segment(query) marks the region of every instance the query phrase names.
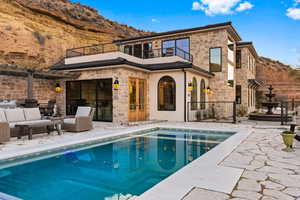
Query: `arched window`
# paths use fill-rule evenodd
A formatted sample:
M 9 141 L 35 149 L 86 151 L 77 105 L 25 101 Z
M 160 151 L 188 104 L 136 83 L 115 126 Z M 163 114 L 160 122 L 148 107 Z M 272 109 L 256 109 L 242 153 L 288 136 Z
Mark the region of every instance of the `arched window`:
M 205 82 L 203 78 L 201 81 L 201 86 L 200 87 L 201 91 L 200 94 L 201 94 L 200 98 L 201 104 L 201 108 L 202 110 L 206 108 L 206 106 L 204 102 L 206 101 L 206 95 L 205 91 L 206 87 L 205 89 Z
M 198 94 L 197 79 L 194 77 L 192 82 L 193 88 L 191 92 L 191 110 L 197 110 L 197 105 L 198 97 L 197 99 Z
M 176 84 L 173 78 L 169 76 L 164 76 L 159 80 L 158 87 L 158 110 L 161 111 L 175 111 L 176 109 Z

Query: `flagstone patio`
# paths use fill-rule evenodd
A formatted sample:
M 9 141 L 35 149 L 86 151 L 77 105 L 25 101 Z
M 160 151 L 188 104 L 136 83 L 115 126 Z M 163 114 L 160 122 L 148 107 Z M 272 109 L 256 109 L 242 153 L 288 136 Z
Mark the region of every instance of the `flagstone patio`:
M 199 199 L 212 200 L 228 200 L 226 199 L 242 200 L 300 200 L 300 143 L 296 142 L 295 147 L 296 151 L 291 153 L 286 153 L 281 150 L 284 146 L 280 134 L 282 130 L 278 129 L 266 128 L 266 126 L 258 126 L 254 126 L 254 131 L 243 143 L 220 164 L 222 166 L 226 166 L 245 169 L 243 174 L 232 193 L 228 194 L 205 190 L 200 188 L 194 188 L 183 200 L 195 200 Z

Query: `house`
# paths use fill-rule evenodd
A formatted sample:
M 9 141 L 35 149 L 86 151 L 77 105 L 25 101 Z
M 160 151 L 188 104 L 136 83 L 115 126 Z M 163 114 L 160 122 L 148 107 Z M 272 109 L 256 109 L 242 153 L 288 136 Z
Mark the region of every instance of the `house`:
M 259 57 L 254 47 L 252 42 L 237 42 L 236 59 L 236 101 L 238 109 L 241 114 L 246 114 L 255 110 L 256 106 L 256 90 L 263 84 L 256 80 L 256 61 Z
M 237 80 L 242 80 L 236 76 L 244 76 L 242 73 L 238 74 L 236 67 L 236 55 L 237 49 L 245 50 L 245 55 L 252 54 L 251 61 L 255 62 L 256 56 L 253 45 L 242 45 L 241 38 L 231 22 L 227 22 L 199 27 L 165 32 L 113 41 L 112 43 L 77 48 L 67 50 L 66 57 L 62 62 L 51 67 L 52 70 L 59 70 L 67 72 L 79 73 L 78 78 L 59 82 L 62 88 L 61 98 L 65 105 L 63 110 L 67 114 L 74 114 L 78 105 L 89 105 L 96 108 L 95 120 L 102 121 L 112 121 L 117 123 L 150 120 L 191 121 L 208 117 L 223 118 L 232 117 L 235 110 L 235 101 L 241 99 L 236 97 L 236 90 Z M 250 80 L 238 82 L 242 89 L 249 88 Z M 246 104 L 248 110 L 252 110 L 253 104 Z M 254 94 L 255 87 L 250 86 L 251 90 Z M 256 77 L 249 77 L 255 81 Z M 253 72 L 256 67 L 252 67 Z

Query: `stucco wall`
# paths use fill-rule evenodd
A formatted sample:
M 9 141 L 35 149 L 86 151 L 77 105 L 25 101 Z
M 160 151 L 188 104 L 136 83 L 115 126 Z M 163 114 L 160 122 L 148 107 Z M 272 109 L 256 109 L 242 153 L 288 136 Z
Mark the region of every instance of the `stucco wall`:
M 184 74 L 181 70 L 176 72 L 159 72 L 150 74 L 150 79 L 149 77 L 150 82 L 149 91 L 150 100 L 149 104 L 150 108 L 150 119 L 157 120 L 181 121 L 184 121 Z M 176 84 L 176 111 L 158 111 L 158 84 L 159 80 L 164 76 L 169 76 L 173 78 L 175 80 Z

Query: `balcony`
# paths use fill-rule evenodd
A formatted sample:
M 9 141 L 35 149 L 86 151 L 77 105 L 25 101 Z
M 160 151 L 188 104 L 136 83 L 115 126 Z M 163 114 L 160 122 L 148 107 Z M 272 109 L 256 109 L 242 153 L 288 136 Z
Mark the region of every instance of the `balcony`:
M 142 51 L 132 52 L 134 51 L 126 51 L 120 46 L 110 43 L 105 43 L 107 44 L 102 44 L 77 48 L 69 49 L 66 52 L 66 59 L 72 59 L 76 57 L 99 55 L 98 59 L 102 58 L 102 59 L 110 57 L 114 57 L 118 56 L 120 57 L 124 57 L 129 60 L 131 56 L 135 57 L 134 61 L 138 61 L 138 59 L 142 59 L 144 61 L 139 61 L 145 63 L 151 62 L 155 62 L 156 58 L 178 57 L 180 61 L 181 60 L 187 61 L 189 62 L 193 62 L 193 56 L 189 53 L 179 48 L 172 47 L 168 48 L 158 49 L 154 49 Z M 162 61 L 166 61 L 166 59 L 159 59 Z M 176 60 L 174 58 L 170 60 Z

